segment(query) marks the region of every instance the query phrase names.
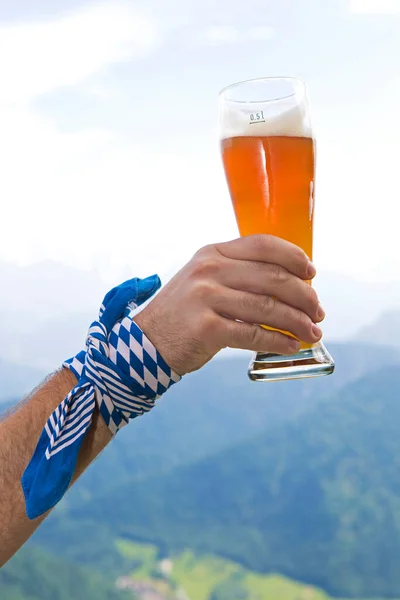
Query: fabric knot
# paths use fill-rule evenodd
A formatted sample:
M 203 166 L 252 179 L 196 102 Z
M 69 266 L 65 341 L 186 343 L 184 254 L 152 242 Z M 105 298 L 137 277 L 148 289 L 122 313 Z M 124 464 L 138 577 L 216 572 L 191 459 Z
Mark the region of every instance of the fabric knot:
M 99 312 L 99 318 L 91 324 L 86 340 L 86 350 L 64 362 L 63 366 L 70 369 L 78 379 L 78 383 L 52 414 L 46 424 L 32 458 L 22 477 L 22 485 L 25 495 L 27 516 L 34 519 L 55 505 L 65 493 L 71 481 L 80 447 L 86 433 L 90 427 L 96 403 L 102 417 L 113 435 L 132 419 L 149 411 L 159 397 L 181 377 L 172 370 L 132 318 L 132 310 L 151 297 L 161 284 L 157 275 L 143 280 L 133 279 L 110 291 L 105 298 Z
M 92 345 L 95 348 L 105 356 L 108 357 L 109 354 L 107 340 L 107 330 L 105 326 L 99 321 L 95 321 L 90 326 L 86 340 L 86 348 L 89 352 Z

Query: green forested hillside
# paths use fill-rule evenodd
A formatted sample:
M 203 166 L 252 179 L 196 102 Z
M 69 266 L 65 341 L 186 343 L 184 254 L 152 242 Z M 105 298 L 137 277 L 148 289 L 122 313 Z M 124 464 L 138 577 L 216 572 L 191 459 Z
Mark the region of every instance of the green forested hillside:
M 120 535 L 152 540 L 164 550 L 172 551 L 189 547 L 230 557 L 253 569 L 279 572 L 299 580 L 317 585 L 331 593 L 343 596 L 393 596 L 400 593 L 400 387 L 400 372 L 390 370 L 372 376 L 350 386 L 338 395 L 296 420 L 284 422 L 252 440 L 193 465 L 177 469 L 169 475 L 116 487 L 92 504 L 75 509 L 70 516 L 75 519 L 94 519 L 107 524 Z
M 221 364 L 214 362 L 202 371 L 186 379 L 147 416 L 136 421 L 122 431 L 34 536 L 34 541 L 56 556 L 65 557 L 69 562 L 85 565 L 104 573 L 110 582 L 131 568 L 115 548 L 116 536 L 153 541 L 166 554 L 188 548 L 231 558 L 252 570 L 280 573 L 344 597 L 399 596 L 400 584 L 397 566 L 400 562 L 399 494 L 400 490 L 400 412 L 398 398 L 400 380 L 396 367 L 370 376 L 347 386 L 345 382 L 367 369 L 376 370 L 373 348 L 331 348 L 338 360 L 338 373 L 331 378 L 306 382 L 293 382 L 276 386 L 250 384 L 245 377 L 246 361 L 231 359 Z
M 0 571 L 0 600 L 124 600 L 132 599 L 132 595 L 116 590 L 114 582 L 107 579 L 94 570 L 83 568 L 54 557 L 37 547 L 25 547 L 16 554 Z
M 281 383 L 277 386 L 256 385 L 247 379 L 248 357 L 243 356 L 214 360 L 201 370 L 186 377 L 166 395 L 150 413 L 132 422 L 129 427 L 124 428 L 66 496 L 63 504 L 80 503 L 82 499 L 95 498 L 99 491 L 110 485 L 115 485 L 133 477 L 141 478 L 168 471 L 184 463 L 188 464 L 255 436 L 266 428 L 289 418 L 294 418 L 313 408 L 323 397 L 343 388 L 348 382 L 380 369 L 384 365 L 400 363 L 400 355 L 391 347 L 380 347 L 378 355 L 374 346 L 349 342 L 345 344 L 328 344 L 337 364 L 335 375 L 331 377 L 305 381 Z M 0 379 L 0 402 L 2 395 L 2 388 L 7 385 L 7 372 Z M 12 380 L 16 376 L 11 372 Z
M 188 464 L 255 436 L 267 428 L 289 418 L 294 418 L 313 408 L 323 397 L 343 388 L 347 383 L 399 360 L 399 356 L 392 348 L 381 347 L 377 356 L 376 347 L 363 344 L 349 344 L 334 344 L 328 345 L 337 363 L 335 375 L 331 377 L 304 381 L 281 383 L 276 386 L 254 384 L 247 379 L 248 358 L 243 356 L 213 361 L 201 370 L 186 377 L 160 400 L 156 408 L 148 414 L 136 420 L 120 432 L 102 455 L 80 479 L 78 483 L 67 495 L 64 504 L 80 503 L 82 498 L 96 498 L 99 491 L 128 479 L 146 477 L 168 471 L 182 464 Z

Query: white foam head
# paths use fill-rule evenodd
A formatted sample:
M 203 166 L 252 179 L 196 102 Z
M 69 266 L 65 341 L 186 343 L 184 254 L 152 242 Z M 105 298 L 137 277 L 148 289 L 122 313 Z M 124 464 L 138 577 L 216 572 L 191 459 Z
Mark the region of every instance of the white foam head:
M 260 102 L 248 103 L 222 99 L 220 106 L 220 138 L 224 139 L 233 137 L 252 136 L 280 136 L 303 137 L 312 137 L 312 130 L 306 98 L 300 100 L 289 97 L 282 100 L 264 103 Z

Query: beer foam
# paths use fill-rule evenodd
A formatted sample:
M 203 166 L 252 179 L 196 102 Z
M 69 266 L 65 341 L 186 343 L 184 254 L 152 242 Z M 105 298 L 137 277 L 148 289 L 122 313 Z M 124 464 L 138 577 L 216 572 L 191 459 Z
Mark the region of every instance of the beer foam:
M 221 105 L 220 122 L 220 134 L 221 139 L 246 136 L 269 136 L 312 137 L 312 129 L 309 117 L 306 101 L 293 106 L 293 98 L 289 97 L 287 100 L 267 103 L 242 103 L 231 101 L 226 101 Z

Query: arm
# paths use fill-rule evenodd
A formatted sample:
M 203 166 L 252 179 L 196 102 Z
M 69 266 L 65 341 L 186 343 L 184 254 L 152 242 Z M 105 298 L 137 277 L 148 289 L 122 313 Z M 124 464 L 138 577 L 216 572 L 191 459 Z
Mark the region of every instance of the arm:
M 244 238 L 230 242 L 209 246 L 199 251 L 194 257 L 134 319 L 161 354 L 170 367 L 182 375 L 199 369 L 224 347 L 289 354 L 297 352 L 300 345 L 298 341 L 275 330 L 266 330 L 254 324 L 261 323 L 280 330 L 289 331 L 304 342 L 313 343 L 321 338 L 323 332 L 314 324 L 323 320 L 324 315 L 315 292 L 307 282 L 315 276 L 315 269 L 302 250 L 280 239 L 264 235 Z M 26 517 L 23 493 L 21 487 L 21 476 L 31 457 L 46 420 L 77 382 L 72 373 L 64 369 L 52 377 L 15 412 L 0 423 L 0 565 L 7 561 L 30 536 L 46 515 L 32 521 Z M 85 470 L 111 439 L 111 434 L 97 411 L 80 451 L 73 481 Z
M 38 526 L 47 515 L 34 520 L 28 520 L 25 511 L 25 504 L 21 484 L 21 476 L 32 455 L 38 439 L 48 417 L 56 407 L 76 384 L 76 378 L 68 369 L 62 369 L 49 378 L 44 385 L 35 391 L 26 402 L 0 423 L 0 566 L 6 562 L 32 534 Z M 111 440 L 111 435 L 104 422 L 96 411 L 92 425 L 82 445 L 74 478 L 75 481 L 79 476 Z

